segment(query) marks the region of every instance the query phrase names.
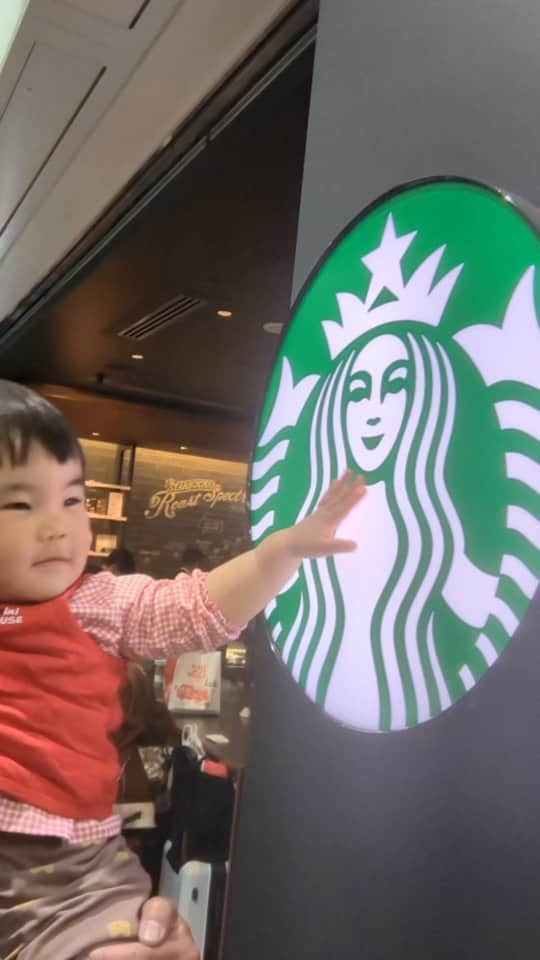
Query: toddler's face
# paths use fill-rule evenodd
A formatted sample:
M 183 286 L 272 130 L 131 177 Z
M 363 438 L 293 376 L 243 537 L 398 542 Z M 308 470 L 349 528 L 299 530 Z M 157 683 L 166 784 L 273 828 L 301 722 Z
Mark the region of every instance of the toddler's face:
M 83 471 L 81 463 L 76 458 L 60 465 L 38 442 L 31 446 L 27 464 L 13 468 L 4 458 L 4 465 L 0 467 L 0 602 L 40 602 L 62 594 L 83 572 L 91 542 L 90 525 L 86 510 Z

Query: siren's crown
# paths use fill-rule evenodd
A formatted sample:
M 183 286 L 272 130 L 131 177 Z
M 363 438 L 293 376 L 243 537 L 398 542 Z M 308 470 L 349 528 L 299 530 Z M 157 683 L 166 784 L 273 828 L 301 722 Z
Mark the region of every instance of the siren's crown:
M 400 262 L 416 235 L 416 231 L 398 236 L 395 231 L 393 216 L 389 213 L 379 247 L 362 257 L 362 261 L 372 274 L 365 300 L 350 292 L 336 293 L 341 321 L 325 320 L 322 324 L 332 360 L 351 343 L 377 326 L 406 320 L 438 326 L 446 305 L 463 265 L 459 264 L 448 272 L 435 284 L 434 279 L 446 247 L 442 245 L 433 251 L 413 273 L 407 282 L 404 281 Z M 386 290 L 393 298 L 377 304 L 377 299 Z

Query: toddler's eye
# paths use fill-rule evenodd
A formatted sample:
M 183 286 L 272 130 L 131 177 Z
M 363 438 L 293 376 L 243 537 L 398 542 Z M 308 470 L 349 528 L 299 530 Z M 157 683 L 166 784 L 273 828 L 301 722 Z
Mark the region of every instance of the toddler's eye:
M 65 506 L 69 507 L 72 506 L 78 505 L 82 503 L 82 498 L 73 496 L 75 497 L 73 497 L 68 498 L 65 502 Z
M 30 510 L 31 508 L 30 504 L 26 502 L 20 501 L 16 501 L 7 503 L 2 506 L 1 509 L 6 510 Z

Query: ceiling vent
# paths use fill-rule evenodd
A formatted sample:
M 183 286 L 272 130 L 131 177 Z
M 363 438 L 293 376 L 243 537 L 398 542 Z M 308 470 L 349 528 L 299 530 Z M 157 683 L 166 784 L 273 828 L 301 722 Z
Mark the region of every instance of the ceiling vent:
M 117 332 L 118 336 L 129 339 L 139 341 L 148 339 L 179 320 L 184 319 L 195 310 L 204 305 L 206 301 L 202 299 L 185 295 L 180 295 L 167 302 L 154 311 L 144 316 L 135 322 Z

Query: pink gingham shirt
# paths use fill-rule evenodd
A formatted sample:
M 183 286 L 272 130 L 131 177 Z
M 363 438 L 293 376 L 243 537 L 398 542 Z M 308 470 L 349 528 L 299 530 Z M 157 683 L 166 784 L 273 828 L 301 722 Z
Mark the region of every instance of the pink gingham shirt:
M 235 639 L 243 629 L 227 621 L 216 606 L 208 597 L 206 586 L 206 574 L 196 570 L 192 575 L 182 573 L 172 580 L 156 580 L 144 575 L 117 576 L 104 572 L 86 577 L 69 599 L 70 608 L 85 631 L 91 634 L 104 650 L 114 655 L 130 657 L 138 656 L 156 659 L 174 657 L 193 649 L 212 650 Z M 50 814 L 31 805 L 0 795 L 0 831 L 58 837 L 74 844 L 98 843 L 121 832 L 121 818 L 114 814 L 103 820 L 72 820 Z

